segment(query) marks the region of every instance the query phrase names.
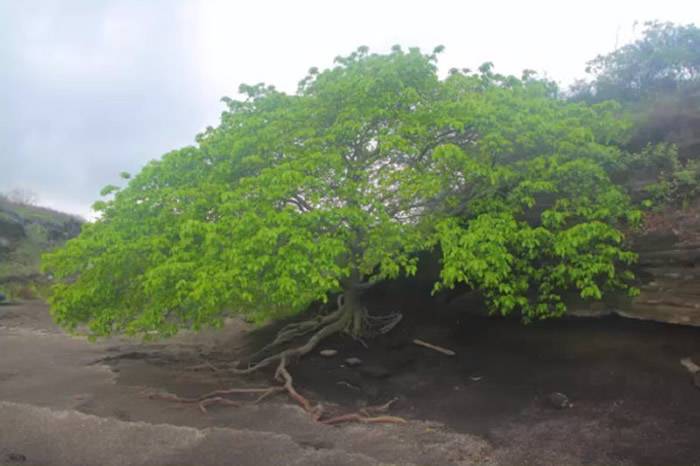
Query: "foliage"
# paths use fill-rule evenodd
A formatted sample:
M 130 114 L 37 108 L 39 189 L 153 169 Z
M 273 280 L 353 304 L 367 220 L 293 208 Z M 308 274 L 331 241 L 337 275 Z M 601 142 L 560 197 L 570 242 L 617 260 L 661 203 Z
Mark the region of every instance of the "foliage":
M 473 101 L 469 118 L 474 137 L 472 143 L 461 147 L 442 146 L 435 155 L 445 163 L 441 176 L 443 182 L 459 188 L 446 199 L 447 205 L 459 205 L 459 215 L 449 216 L 436 225 L 443 256 L 442 287 L 465 281 L 484 293 L 492 309 L 505 314 L 520 309 L 525 320 L 563 314 L 565 310 L 561 290 L 576 289 L 583 298 L 600 299 L 606 289 L 625 286 L 623 280 L 630 277 L 624 266 L 634 261 L 634 254 L 623 250 L 623 236 L 615 225 L 639 223 L 640 213 L 631 207 L 628 197 L 609 177 L 623 161 L 623 154 L 611 143 L 623 141 L 629 125 L 618 114 L 619 108 L 611 102 L 594 106 L 567 103 L 551 97 L 551 86 L 535 81 L 514 81 L 510 78 L 491 77 L 485 91 L 463 98 Z M 455 76 L 453 85 L 460 89 L 473 77 Z
M 57 278 L 50 304 L 58 322 L 70 328 L 85 322 L 95 336 L 118 332 L 170 335 L 182 327 L 217 325 L 226 314 L 237 313 L 261 320 L 299 312 L 313 302 L 342 291 L 347 296 L 372 283 L 417 271 L 417 253 L 436 247 L 442 251 L 442 273 L 437 289 L 464 282 L 483 291 L 493 312 L 521 311 L 525 319 L 560 315 L 565 309 L 559 294 L 574 288 L 584 297 L 599 299 L 607 288 L 625 286 L 625 266 L 635 258 L 624 247 L 624 238 L 618 227 L 639 221 L 639 214 L 607 174 L 621 163 L 621 153 L 613 144 L 623 139 L 629 127 L 614 104 L 571 104 L 558 99 L 555 86 L 526 72 L 522 79 L 495 74 L 488 63 L 476 73 L 455 70 L 445 80 L 437 78 L 436 55 L 396 47 L 387 55 L 370 54 L 366 48 L 336 59 L 336 67 L 320 72 L 313 67 L 292 96 L 265 85 L 241 86 L 245 100 L 227 99 L 220 125 L 198 136 L 196 146 L 174 151 L 149 164 L 122 189 L 106 188 L 112 198 L 94 204 L 102 216 L 65 247 L 45 257 L 45 267 Z
M 590 62 L 588 71 L 594 76 L 594 81 L 580 83 L 574 91 L 573 99 L 594 102 L 610 99 L 618 101 L 633 117 L 634 128 L 626 148 L 634 153 L 625 155 L 624 168 L 616 175 L 620 182 L 625 183 L 647 207 L 664 205 L 683 206 L 699 195 L 700 166 L 697 160 L 700 151 L 700 29 L 693 25 L 684 26 L 665 23 L 652 22 L 647 24 L 642 38 L 607 55 L 599 56 Z
M 579 97 L 591 101 L 600 101 L 612 99 L 624 102 L 637 102 L 659 94 L 677 90 L 688 83 L 696 82 L 700 77 L 700 29 L 693 25 L 675 25 L 671 23 L 647 22 L 642 38 L 611 53 L 599 56 L 590 62 L 587 71 L 595 77 L 591 83 L 580 82 L 575 90 Z
M 625 157 L 625 164 L 620 176 L 629 179 L 634 179 L 636 186 L 632 186 L 644 207 L 670 206 L 683 208 L 700 195 L 700 161 L 693 159 L 682 159 L 679 155 L 678 148 L 674 145 L 666 143 L 649 144 L 637 153 L 629 154 Z

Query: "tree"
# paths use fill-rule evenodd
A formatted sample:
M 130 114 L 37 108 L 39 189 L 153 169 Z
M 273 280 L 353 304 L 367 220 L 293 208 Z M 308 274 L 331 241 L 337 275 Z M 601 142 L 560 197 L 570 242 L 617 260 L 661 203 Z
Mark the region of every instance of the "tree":
M 396 321 L 393 315 L 384 319 L 368 315 L 361 298 L 364 290 L 382 280 L 417 272 L 419 251 L 441 250 L 442 273 L 437 289 L 463 282 L 481 290 L 493 312 L 521 312 L 525 320 L 563 314 L 565 307 L 560 292 L 576 289 L 583 297 L 599 299 L 608 287 L 625 287 L 626 267 L 635 257 L 625 250 L 621 228 L 639 219 L 626 194 L 611 181 L 608 173 L 621 163 L 621 153 L 614 144 L 623 138 L 628 127 L 614 104 L 571 104 L 557 98 L 556 87 L 527 73 L 520 79 L 495 74 L 488 63 L 476 73 L 454 71 L 442 81 L 437 74 L 436 55 L 396 47 L 387 55 L 370 54 L 365 47 L 337 60 L 336 67 L 320 72 L 313 68 L 292 96 L 265 85 L 241 86 L 245 100 L 224 99 L 228 107 L 219 126 L 199 135 L 196 146 L 174 151 L 149 164 L 122 189 L 108 187 L 114 198 L 94 204 L 102 217 L 82 230 L 81 236 L 45 258 L 45 267 L 56 279 L 51 302 L 54 318 L 69 329 L 86 322 L 94 336 L 119 332 L 170 335 L 181 329 L 220 324 L 224 316 L 237 313 L 261 321 L 300 313 L 312 303 L 338 297 L 336 310 L 284 328 L 244 372 L 298 357 L 312 350 L 325 337 L 341 331 L 358 338 L 388 330 Z M 308 334 L 307 342 L 269 355 L 276 348 Z
M 647 22 L 642 38 L 606 55 L 600 55 L 588 63 L 587 71 L 595 78 L 590 82 L 580 81 L 574 89 L 574 94 L 579 98 L 598 102 L 610 99 L 626 102 L 637 102 L 654 97 L 661 93 L 665 94 L 682 89 L 686 84 L 696 82 L 700 77 L 700 29 L 693 25 L 676 25 L 671 23 Z
M 572 99 L 590 102 L 598 102 L 610 99 L 618 101 L 632 117 L 635 126 L 626 147 L 639 155 L 630 159 L 631 164 L 625 177 L 639 187 L 641 180 L 647 181 L 644 191 L 656 202 L 684 205 L 698 196 L 697 181 L 700 177 L 700 164 L 697 159 L 700 154 L 700 29 L 694 25 L 677 25 L 670 23 L 648 22 L 640 39 L 606 55 L 602 55 L 589 62 L 588 72 L 594 77 L 590 82 L 582 81 L 574 86 Z

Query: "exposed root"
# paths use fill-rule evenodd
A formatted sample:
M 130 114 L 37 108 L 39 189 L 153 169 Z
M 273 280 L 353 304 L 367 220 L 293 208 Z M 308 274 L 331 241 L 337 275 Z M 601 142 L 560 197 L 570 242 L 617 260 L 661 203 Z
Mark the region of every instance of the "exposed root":
M 191 371 L 195 371 L 210 370 L 214 372 L 221 372 L 222 370 L 211 363 L 207 361 L 205 361 L 201 364 L 190 366 L 185 368 L 185 370 Z
M 235 374 L 248 374 L 269 366 L 279 361 L 291 362 L 302 357 L 315 349 L 322 340 L 334 334 L 343 332 L 348 333 L 367 348 L 367 345 L 361 337 L 362 335 L 373 336 L 384 334 L 392 330 L 402 319 L 402 314 L 394 313 L 383 316 L 370 316 L 366 309 L 359 309 L 345 306 L 342 295 L 338 299 L 338 309 L 326 315 L 318 317 L 312 320 L 288 325 L 281 330 L 273 342 L 267 345 L 255 354 L 250 360 L 255 361 L 256 357 L 266 354 L 271 349 L 305 335 L 314 332 L 310 338 L 303 345 L 287 349 L 252 363 L 246 368 L 233 367 L 227 370 Z M 219 369 L 212 367 L 215 371 Z
M 320 403 L 315 405 L 296 390 L 293 383 L 293 378 L 287 369 L 287 364 L 298 359 L 314 350 L 322 340 L 336 333 L 346 332 L 364 344 L 360 336 L 364 335 L 373 336 L 389 332 L 401 321 L 402 315 L 397 313 L 377 317 L 369 316 L 366 310 L 350 304 L 346 306 L 342 294 L 338 299 L 338 309 L 326 315 L 319 316 L 311 320 L 287 325 L 277 334 L 276 338 L 253 356 L 252 360 L 267 353 L 272 349 L 301 337 L 312 334 L 304 344 L 281 351 L 251 364 L 246 368 L 238 368 L 235 362 L 231 368 L 220 368 L 208 362 L 187 369 L 192 370 L 210 370 L 216 373 L 248 374 L 278 363 L 274 378 L 282 385 L 258 388 L 235 388 L 212 391 L 197 398 L 185 398 L 170 394 L 153 394 L 151 398 L 175 402 L 197 404 L 202 413 L 207 413 L 207 406 L 218 404 L 237 407 L 243 402 L 230 399 L 231 395 L 258 394 L 257 398 L 247 403 L 256 404 L 273 395 L 284 392 L 302 408 L 314 421 L 330 425 L 334 425 L 347 422 L 400 424 L 407 422 L 404 418 L 379 414 L 386 412 L 397 399 L 395 398 L 380 406 L 367 407 L 353 413 L 331 416 L 324 419 L 325 410 Z
M 289 324 L 280 330 L 274 340 L 251 356 L 252 361 L 266 354 L 272 349 L 306 335 L 312 332 L 317 331 L 321 328 L 339 319 L 343 310 L 341 298 L 339 297 L 338 309 L 326 315 L 320 315 L 313 319 L 306 321 Z
M 297 392 L 293 385 L 293 379 L 286 368 L 286 361 L 283 357 L 276 371 L 275 378 L 279 381 L 284 383 L 283 387 L 292 399 L 296 401 L 315 421 L 319 419 L 322 413 L 322 408 L 320 404 L 315 407 L 313 407 L 310 401 Z
M 401 424 L 408 422 L 404 418 L 392 416 L 384 416 L 368 417 L 358 413 L 352 413 L 354 414 L 349 414 L 337 416 L 324 420 L 319 421 L 324 424 L 332 425 L 349 422 L 372 423 Z
M 283 385 L 258 388 L 232 388 L 212 391 L 196 398 L 186 398 L 171 394 L 151 394 L 150 398 L 186 404 L 197 404 L 201 412 L 206 414 L 208 406 L 216 404 L 238 407 L 243 403 L 226 397 L 238 394 L 260 394 L 251 404 L 256 404 L 268 397 L 277 393 L 286 392 L 290 398 L 300 405 L 305 412 L 309 414 L 313 421 L 329 425 L 334 425 L 349 422 L 399 424 L 408 422 L 403 418 L 377 414 L 386 412 L 399 399 L 395 398 L 380 406 L 370 406 L 353 413 L 334 416 L 323 419 L 324 409 L 320 403 L 315 405 L 297 391 L 293 384 L 293 378 L 286 367 L 286 358 L 282 357 L 276 370 L 275 379 Z
M 150 399 L 160 399 L 168 401 L 186 404 L 197 404 L 201 412 L 207 413 L 206 407 L 213 404 L 221 404 L 229 406 L 239 407 L 241 403 L 224 397 L 225 395 L 238 394 L 261 394 L 253 403 L 256 403 L 269 396 L 284 391 L 284 387 L 267 387 L 263 388 L 236 388 L 223 390 L 219 390 L 211 392 L 196 398 L 188 398 L 182 397 L 172 394 L 166 394 L 158 393 L 149 395 Z
M 389 332 L 400 323 L 403 318 L 403 314 L 399 313 L 394 313 L 378 316 L 373 316 L 365 312 L 364 318 L 367 323 L 367 333 L 371 335 L 382 335 Z
M 275 379 L 283 383 L 284 385 L 259 388 L 235 388 L 216 390 L 205 394 L 196 398 L 188 398 L 182 397 L 172 394 L 163 394 L 161 393 L 149 395 L 151 399 L 159 399 L 186 404 L 193 403 L 198 404 L 199 408 L 203 413 L 207 412 L 206 407 L 213 404 L 221 404 L 238 407 L 242 403 L 225 397 L 225 396 L 240 394 L 256 394 L 260 395 L 251 403 L 257 404 L 269 396 L 286 391 L 292 399 L 296 401 L 300 406 L 316 420 L 320 417 L 321 411 L 318 406 L 314 407 L 310 401 L 297 392 L 293 385 L 293 379 L 286 368 L 286 359 L 282 358 L 275 374 Z
M 335 416 L 321 421 L 320 422 L 325 424 L 332 425 L 348 422 L 373 423 L 381 423 L 400 424 L 408 422 L 404 418 L 392 416 L 378 415 L 376 414 L 387 412 L 390 408 L 399 398 L 394 398 L 384 404 L 377 406 L 370 406 L 362 409 L 355 413 Z
M 239 407 L 241 403 L 226 398 L 220 397 L 214 397 L 203 400 L 199 402 L 199 408 L 201 412 L 205 414 L 208 412 L 206 406 L 213 404 L 221 404 L 229 406 Z
M 244 369 L 232 368 L 228 370 L 235 374 L 248 374 L 269 366 L 274 363 L 280 361 L 284 361 L 284 366 L 289 361 L 295 360 L 311 352 L 324 339 L 334 334 L 344 331 L 347 327 L 353 316 L 351 310 L 342 308 L 337 311 L 328 315 L 324 321 L 325 325 L 316 331 L 303 345 L 285 350 L 261 360 Z

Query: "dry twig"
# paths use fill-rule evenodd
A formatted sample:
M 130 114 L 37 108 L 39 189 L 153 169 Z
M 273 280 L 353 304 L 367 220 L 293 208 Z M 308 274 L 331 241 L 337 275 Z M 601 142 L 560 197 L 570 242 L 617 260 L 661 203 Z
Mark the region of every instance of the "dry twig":
M 454 356 L 456 353 L 452 350 L 429 343 L 418 339 L 414 339 L 413 342 L 414 344 L 428 348 L 446 355 L 450 356 Z

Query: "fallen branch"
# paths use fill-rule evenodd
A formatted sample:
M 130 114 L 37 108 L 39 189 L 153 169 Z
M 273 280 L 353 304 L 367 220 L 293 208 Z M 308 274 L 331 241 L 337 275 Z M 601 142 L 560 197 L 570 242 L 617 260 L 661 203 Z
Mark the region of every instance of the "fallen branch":
M 455 352 L 449 349 L 435 345 L 429 343 L 418 339 L 413 339 L 413 343 L 419 346 L 425 347 L 441 353 L 450 356 L 455 356 L 456 354 Z

